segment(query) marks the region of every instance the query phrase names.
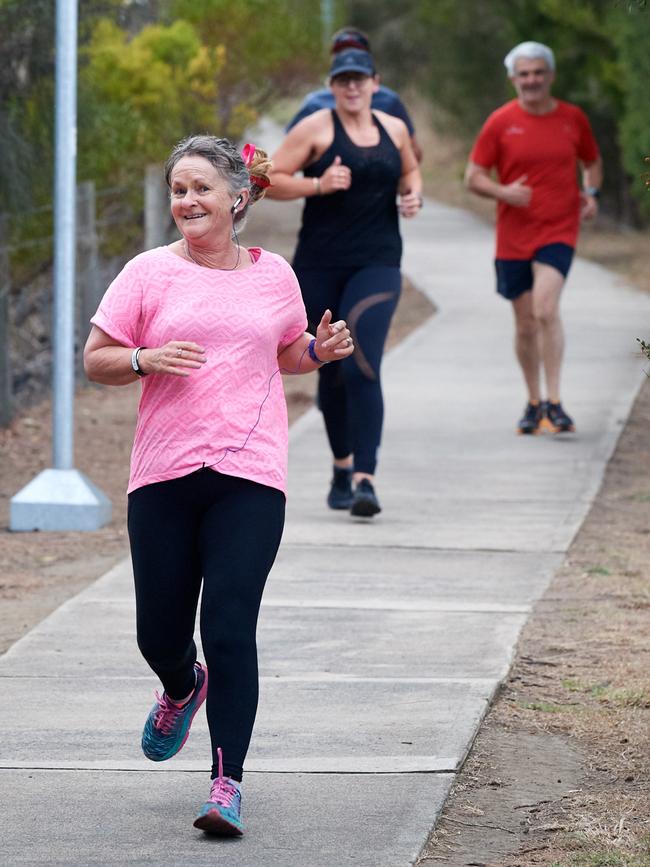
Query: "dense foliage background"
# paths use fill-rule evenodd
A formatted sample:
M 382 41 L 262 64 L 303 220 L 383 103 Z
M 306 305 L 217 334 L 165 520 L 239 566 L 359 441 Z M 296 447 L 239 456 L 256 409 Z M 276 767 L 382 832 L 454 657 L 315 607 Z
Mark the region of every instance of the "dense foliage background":
M 328 64 L 321 31 L 322 4 L 316 0 L 84 0 L 80 3 L 78 180 L 94 179 L 98 189 L 131 186 L 139 193 L 145 164 L 162 160 L 173 143 L 188 132 L 209 131 L 237 139 L 259 113 L 270 109 L 275 99 L 320 79 Z M 606 209 L 628 224 L 650 219 L 650 198 L 643 188 L 644 157 L 650 153 L 650 112 L 647 107 L 650 77 L 650 10 L 642 0 L 414 0 L 340 0 L 335 4 L 337 24 L 352 23 L 368 31 L 384 77 L 394 86 L 415 88 L 437 107 L 446 124 L 469 142 L 488 113 L 512 95 L 501 60 L 514 43 L 530 38 L 550 43 L 558 59 L 557 94 L 581 105 L 590 115 L 607 164 Z M 50 201 L 53 169 L 54 0 L 0 0 L 0 211 L 21 214 L 20 234 L 49 234 L 47 210 L 32 219 L 26 213 Z
M 552 45 L 558 59 L 557 95 L 580 104 L 590 116 L 605 158 L 606 186 L 602 209 L 619 224 L 646 226 L 650 221 L 650 196 L 644 186 L 645 156 L 650 154 L 650 113 L 647 106 L 650 77 L 650 11 L 645 0 L 396 0 L 79 0 L 78 125 L 78 180 L 85 183 L 78 199 L 76 358 L 80 359 L 92 302 L 128 258 L 142 248 L 145 166 L 162 162 L 175 141 L 192 132 L 209 132 L 239 140 L 258 115 L 273 111 L 280 96 L 299 96 L 323 79 L 328 66 L 328 24 L 357 26 L 368 32 L 383 79 L 410 100 L 424 102 L 444 134 L 428 135 L 440 148 L 427 156 L 447 181 L 460 187 L 462 166 L 478 128 L 491 111 L 513 95 L 501 59 L 519 40 L 536 39 Z M 13 406 L 39 398 L 50 381 L 52 218 L 54 143 L 55 0 L 0 0 L 0 317 L 11 338 L 1 342 L 0 372 L 10 370 Z
M 501 60 L 520 41 L 533 40 L 551 45 L 557 61 L 556 95 L 580 105 L 589 115 L 602 150 L 606 168 L 605 209 L 627 223 L 650 219 L 650 199 L 643 185 L 644 157 L 650 153 L 650 9 L 644 0 L 444 0 L 401 0 L 399 6 L 389 0 L 348 0 L 347 16 L 368 33 L 385 77 L 398 87 L 411 86 L 426 94 L 430 101 L 445 111 L 445 118 L 469 139 L 492 110 L 513 95 Z
M 298 81 L 311 80 L 322 63 L 319 6 L 314 0 L 200 0 L 161 0 L 157 1 L 85 0 L 80 5 L 78 138 L 78 179 L 94 179 L 99 187 L 114 186 L 142 176 L 145 164 L 163 159 L 174 142 L 190 132 L 212 132 L 238 139 L 247 124 L 277 96 L 288 93 Z M 26 200 L 37 204 L 51 195 L 53 146 L 54 4 L 51 0 L 0 0 L 0 149 L 4 157 L 0 164 L 0 209 L 24 209 Z
M 104 256 L 125 253 L 141 237 L 144 167 L 163 161 L 174 143 L 189 133 L 208 132 L 239 140 L 248 125 L 301 83 L 316 79 L 325 61 L 318 0 L 84 0 L 79 3 L 77 180 L 94 182 L 97 193 L 97 216 Z M 54 161 L 55 0 L 0 0 L 0 193 L 0 214 L 10 214 L 7 236 L 0 239 L 0 246 L 10 246 L 13 287 L 24 285 L 49 266 L 52 253 L 52 196 Z

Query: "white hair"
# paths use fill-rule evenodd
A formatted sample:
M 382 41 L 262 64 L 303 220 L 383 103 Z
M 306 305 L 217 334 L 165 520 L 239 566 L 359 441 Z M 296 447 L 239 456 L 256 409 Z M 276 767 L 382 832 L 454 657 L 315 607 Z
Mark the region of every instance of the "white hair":
M 510 77 L 515 74 L 515 65 L 517 60 L 521 58 L 532 59 L 543 59 L 551 71 L 555 71 L 555 60 L 553 52 L 549 47 L 541 43 L 530 41 L 520 43 L 516 46 L 508 53 L 504 59 L 504 64 Z

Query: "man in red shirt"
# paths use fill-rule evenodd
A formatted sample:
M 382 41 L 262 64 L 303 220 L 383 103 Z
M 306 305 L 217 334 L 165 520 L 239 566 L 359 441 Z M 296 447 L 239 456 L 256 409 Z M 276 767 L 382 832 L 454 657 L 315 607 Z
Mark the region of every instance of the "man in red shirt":
M 533 434 L 546 426 L 555 432 L 574 431 L 573 421 L 560 402 L 560 372 L 564 346 L 563 330 L 559 310 L 561 292 L 571 264 L 581 219 L 591 219 L 597 215 L 602 172 L 600 155 L 586 115 L 577 106 L 556 99 L 550 94 L 555 75 L 555 62 L 552 50 L 541 43 L 525 42 L 515 46 L 503 61 L 518 97 L 491 113 L 476 139 L 466 171 L 466 184 L 473 193 L 497 200 L 496 265 L 497 291 L 512 303 L 516 328 L 515 347 L 530 398 L 518 427 L 518 433 Z M 542 402 L 540 384 L 543 367 L 548 399 Z M 582 177 L 582 191 L 578 186 L 578 166 Z M 497 180 L 490 175 L 494 168 Z

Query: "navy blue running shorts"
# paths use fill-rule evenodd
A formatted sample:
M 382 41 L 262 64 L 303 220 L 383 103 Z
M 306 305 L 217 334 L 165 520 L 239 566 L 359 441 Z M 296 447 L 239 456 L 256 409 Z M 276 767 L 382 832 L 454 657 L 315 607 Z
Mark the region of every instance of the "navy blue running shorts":
M 495 259 L 495 263 L 497 283 L 497 292 L 505 298 L 511 301 L 515 300 L 525 292 L 531 290 L 533 285 L 533 275 L 532 262 L 535 261 L 552 266 L 566 278 L 571 265 L 575 249 L 564 243 L 552 243 L 539 248 L 529 260 L 509 259 Z

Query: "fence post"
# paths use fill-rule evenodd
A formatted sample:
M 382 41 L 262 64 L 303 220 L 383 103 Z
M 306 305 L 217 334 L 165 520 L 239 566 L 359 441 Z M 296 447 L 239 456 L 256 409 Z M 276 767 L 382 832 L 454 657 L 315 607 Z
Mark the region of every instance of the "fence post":
M 144 249 L 148 250 L 163 245 L 166 241 L 167 232 L 170 218 L 169 213 L 169 202 L 166 184 L 163 177 L 162 166 L 155 164 L 151 164 L 146 167 L 144 185 Z
M 95 185 L 93 181 L 79 183 L 77 190 L 77 251 L 78 287 L 77 291 L 78 305 L 78 338 L 77 367 L 79 376 L 84 377 L 83 362 L 83 348 L 90 330 L 89 320 L 96 310 L 99 302 L 101 289 L 100 282 L 98 239 L 96 228 L 96 208 Z
M 10 333 L 9 310 L 10 276 L 10 269 L 8 227 L 7 215 L 0 212 L 0 426 L 5 427 L 12 421 L 12 395 L 10 369 Z

